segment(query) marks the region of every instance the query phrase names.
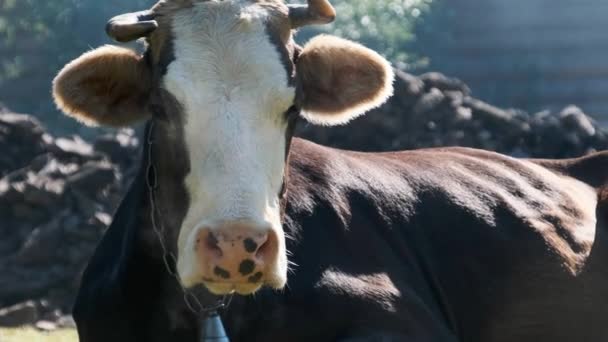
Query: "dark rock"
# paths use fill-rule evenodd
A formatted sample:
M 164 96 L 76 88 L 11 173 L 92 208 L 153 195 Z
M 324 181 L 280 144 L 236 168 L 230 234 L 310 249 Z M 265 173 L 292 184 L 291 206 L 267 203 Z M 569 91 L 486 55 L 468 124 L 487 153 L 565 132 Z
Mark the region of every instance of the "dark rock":
M 412 75 L 399 70 L 395 70 L 395 73 L 400 82 L 397 82 L 394 86 L 394 95 L 393 99 L 399 102 L 399 106 L 406 107 L 411 107 L 417 102 L 419 97 L 424 93 L 424 82 L 420 79 Z
M 111 164 L 103 162 L 89 162 L 84 164 L 78 172 L 68 177 L 66 181 L 67 186 L 72 190 L 86 195 L 92 198 L 101 190 L 105 189 L 109 184 L 115 180 L 115 174 Z
M 9 179 L 5 177 L 4 179 L 0 179 L 0 202 L 4 202 L 5 205 L 17 203 L 22 202 L 24 199 L 23 190 L 25 186 L 25 182 L 19 182 L 11 183 Z
M 68 154 L 71 154 L 83 156 L 92 156 L 93 152 L 92 146 L 85 142 L 78 136 L 75 136 L 71 139 L 63 138 L 59 138 L 55 140 L 55 145 L 64 152 Z
M 60 214 L 49 222 L 36 228 L 32 231 L 24 242 L 20 250 L 14 257 L 13 262 L 17 263 L 23 267 L 31 265 L 38 265 L 43 264 L 49 260 L 53 260 L 55 254 L 63 252 L 61 248 L 63 235 L 62 232 L 61 222 L 66 213 Z
M 38 320 L 39 315 L 37 306 L 35 302 L 31 301 L 27 301 L 27 302 L 16 304 L 12 306 L 0 309 L 0 326 L 7 327 L 16 327 L 24 325 L 29 324 Z
M 495 150 L 502 153 L 532 157 L 571 157 L 583 155 L 590 151 L 608 148 L 608 132 L 576 107 L 570 107 L 559 113 L 543 112 L 531 114 L 521 110 L 499 108 L 472 97 L 469 88 L 461 81 L 436 73 L 428 73 L 418 77 L 396 70 L 395 95 L 385 105 L 355 120 L 346 127 L 319 128 L 309 124 L 302 124 L 296 134 L 317 142 L 335 147 L 366 151 L 377 151 L 396 150 L 438 146 L 459 145 Z
M 62 328 L 68 328 L 72 329 L 76 328 L 76 325 L 72 316 L 68 315 L 63 315 L 59 317 L 55 320 L 55 321 L 58 326 Z
M 584 114 L 581 109 L 575 106 L 569 106 L 562 111 L 559 115 L 563 125 L 564 129 L 571 131 L 571 133 L 581 137 L 582 138 L 586 138 L 594 136 L 596 133 L 596 129 L 593 120 Z
M 39 320 L 47 321 L 39 324 L 39 328 L 50 328 L 54 325 L 61 326 L 73 326 L 69 314 L 83 269 L 95 246 L 109 225 L 112 217 L 107 213 L 114 211 L 131 180 L 120 176 L 134 177 L 138 166 L 139 151 L 137 138 L 132 130 L 123 130 L 114 135 L 108 135 L 103 139 L 116 143 L 110 145 L 101 143 L 94 146 L 75 136 L 53 139 L 36 120 L 26 115 L 0 114 L 0 188 L 0 306 L 9 306 L 30 299 L 40 303 L 37 315 L 22 316 L 21 322 L 32 324 Z
M 24 191 L 23 190 L 24 201 L 32 205 L 37 205 L 50 207 L 55 205 L 62 195 L 64 191 L 64 181 L 53 181 L 45 183 L 36 186 L 30 183 L 26 183 Z
M 0 152 L 0 178 L 10 172 L 19 169 L 27 165 L 36 157 L 44 152 L 52 142 L 52 137 L 46 133 L 44 128 L 37 119 L 31 116 L 3 112 L 0 117 Z
M 51 321 L 44 320 L 36 322 L 34 326 L 39 330 L 44 331 L 52 331 L 58 329 L 58 328 L 57 324 Z
M 134 154 L 129 153 L 125 153 L 125 151 L 130 150 L 135 151 L 139 145 L 138 140 L 133 130 L 121 130 L 117 135 L 110 134 L 102 135 L 96 139 L 93 146 L 95 151 L 105 154 L 112 162 L 120 164 L 128 163 Z
M 112 221 L 112 216 L 106 213 L 102 212 L 98 212 L 94 214 L 94 216 L 87 222 L 90 224 L 99 227 L 106 227 L 110 225 Z
M 415 105 L 413 109 L 413 114 L 418 115 L 422 115 L 435 109 L 445 100 L 445 95 L 440 91 L 436 88 L 432 88 L 429 92 L 421 96 L 418 101 Z
M 465 83 L 458 79 L 448 77 L 440 73 L 436 72 L 431 72 L 420 75 L 420 79 L 424 84 L 427 91 L 433 88 L 436 88 L 442 91 L 455 91 L 460 92 L 465 95 L 469 95 L 471 92 L 469 88 Z
M 15 203 L 12 207 L 14 216 L 19 219 L 31 219 L 35 214 L 36 216 L 36 210 L 32 206 L 22 203 Z
M 38 172 L 44 168 L 50 161 L 51 157 L 49 154 L 45 154 L 37 157 L 32 160 L 29 165 L 29 169 L 33 171 L 34 172 Z

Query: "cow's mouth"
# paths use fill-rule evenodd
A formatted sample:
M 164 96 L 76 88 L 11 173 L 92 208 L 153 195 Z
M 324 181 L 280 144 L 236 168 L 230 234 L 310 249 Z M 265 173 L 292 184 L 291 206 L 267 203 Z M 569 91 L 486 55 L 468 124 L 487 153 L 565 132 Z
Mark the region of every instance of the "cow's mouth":
M 263 282 L 253 283 L 239 283 L 227 282 L 207 281 L 203 281 L 203 285 L 212 293 L 216 295 L 224 295 L 229 294 L 236 293 L 240 295 L 249 295 L 254 293 L 258 291 L 264 284 Z
M 263 287 L 268 287 L 277 290 L 282 289 L 285 285 L 286 281 L 285 277 L 278 276 L 271 273 L 263 276 L 261 272 L 255 275 L 259 277 L 256 279 L 249 279 L 246 281 L 238 281 L 218 280 L 214 278 L 202 277 L 198 283 L 201 284 L 210 291 L 213 295 L 226 295 L 235 293 L 241 295 L 250 295 L 258 291 Z
M 206 224 L 189 232 L 181 232 L 182 236 L 186 236 L 178 246 L 180 251 L 176 266 L 180 281 L 185 288 L 190 288 L 202 283 L 212 294 L 221 295 L 236 293 L 242 295 L 252 294 L 264 286 L 276 289 L 281 289 L 285 286 L 287 279 L 287 256 L 282 228 L 273 229 L 266 226 L 259 227 L 249 222 L 231 222 L 212 225 L 215 229 L 208 229 Z

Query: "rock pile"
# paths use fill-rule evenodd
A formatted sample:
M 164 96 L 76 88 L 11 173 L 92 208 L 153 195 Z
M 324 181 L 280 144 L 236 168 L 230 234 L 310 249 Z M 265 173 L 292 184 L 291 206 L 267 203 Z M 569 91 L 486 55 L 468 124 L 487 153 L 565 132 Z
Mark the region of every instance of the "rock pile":
M 387 104 L 343 127 L 322 128 L 305 125 L 301 129 L 301 134 L 308 138 L 325 144 L 349 149 L 373 151 L 409 149 L 439 146 L 464 146 L 482 148 L 520 157 L 552 157 L 556 158 L 578 156 L 594 151 L 608 148 L 608 132 L 578 108 L 571 106 L 558 113 L 544 112 L 532 114 L 519 110 L 498 108 L 473 98 L 470 89 L 462 82 L 437 73 L 428 73 L 418 77 L 398 71 L 394 95 Z
M 43 320 L 62 323 L 69 322 L 62 317 L 69 312 L 79 281 L 80 274 L 98 241 L 111 221 L 111 216 L 135 172 L 138 153 L 138 142 L 133 131 L 122 131 L 115 135 L 100 136 L 92 145 L 77 137 L 55 138 L 49 135 L 36 119 L 25 115 L 4 113 L 0 116 L 0 232 L 0 309 L 0 325 L 15 325 Z
M 100 136 L 92 145 L 75 136 L 56 138 L 48 134 L 38 121 L 29 116 L 9 113 L 0 109 L 0 271 L 0 326 L 37 322 L 41 329 L 69 323 L 68 314 L 79 283 L 80 275 L 99 240 L 111 221 L 111 216 L 137 170 L 140 145 L 132 130 Z M 417 77 L 398 71 L 395 94 L 388 104 L 344 127 L 324 128 L 303 124 L 298 134 L 327 145 L 359 150 L 390 150 L 437 146 L 458 145 L 484 148 L 517 156 L 558 157 L 578 156 L 596 150 L 608 148 L 608 134 L 578 108 L 570 106 L 559 113 L 542 112 L 534 114 L 512 109 L 500 109 L 473 98 L 467 86 L 461 82 L 436 73 L 427 74 Z

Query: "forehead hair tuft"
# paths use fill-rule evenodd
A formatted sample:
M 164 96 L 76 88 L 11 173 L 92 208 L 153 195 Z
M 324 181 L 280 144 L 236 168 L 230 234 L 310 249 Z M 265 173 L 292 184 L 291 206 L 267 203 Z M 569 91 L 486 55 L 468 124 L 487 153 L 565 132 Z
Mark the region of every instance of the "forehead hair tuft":
M 185 7 L 192 6 L 194 3 L 210 1 L 211 0 L 160 0 L 152 9 L 156 14 L 161 14 L 166 11 L 169 11 Z M 284 4 L 284 0 L 245 0 L 252 3 L 265 4 Z
M 151 10 L 155 14 L 155 18 L 159 25 L 157 29 L 146 39 L 150 50 L 149 52 L 154 64 L 158 64 L 161 61 L 163 52 L 169 45 L 172 38 L 171 25 L 172 27 L 172 19 L 175 13 L 180 10 L 192 7 L 196 4 L 212 1 L 213 0 L 161 0 L 153 6 Z M 289 25 L 288 14 L 289 10 L 285 4 L 284 0 L 239 0 L 243 5 L 252 4 L 257 4 L 263 6 L 270 11 L 269 24 L 272 29 L 283 41 L 287 41 L 290 36 L 291 28 Z

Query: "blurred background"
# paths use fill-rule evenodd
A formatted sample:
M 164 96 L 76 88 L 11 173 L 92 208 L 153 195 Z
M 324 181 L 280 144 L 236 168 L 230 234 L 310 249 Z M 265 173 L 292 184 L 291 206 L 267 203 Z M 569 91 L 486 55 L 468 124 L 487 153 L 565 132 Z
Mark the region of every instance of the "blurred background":
M 478 147 L 521 157 L 570 157 L 608 148 L 608 0 L 332 0 L 339 16 L 333 24 L 299 31 L 297 39 L 303 45 L 313 34 L 330 33 L 360 42 L 386 56 L 398 70 L 395 95 L 386 105 L 344 127 L 324 128 L 302 123 L 297 134 L 322 143 L 345 148 L 372 151 L 455 145 Z M 138 167 L 139 131 L 131 129 L 110 130 L 84 127 L 56 111 L 50 93 L 52 79 L 61 67 L 87 50 L 112 42 L 105 36 L 104 25 L 114 15 L 151 7 L 154 0 L 0 0 L 0 270 L 0 327 L 29 324 L 42 331 L 72 326 L 70 309 L 82 271 L 100 237 L 111 222 L 112 214 Z M 0 329 L 0 341 L 8 341 L 7 332 Z M 131 44 L 133 49 L 141 49 L 141 45 Z
M 597 0 L 335 0 L 334 4 L 339 14 L 338 19 L 330 26 L 304 31 L 298 37 L 301 42 L 321 30 L 359 41 L 385 55 L 401 69 L 416 73 L 432 70 L 462 79 L 480 99 L 502 107 L 512 107 L 532 111 L 561 108 L 573 102 L 603 123 L 608 123 L 608 66 L 606 62 L 608 54 L 608 1 Z M 78 125 L 57 115 L 49 95 L 49 84 L 58 69 L 84 51 L 110 42 L 103 30 L 106 20 L 115 14 L 150 7 L 155 0 L 52 0 L 43 2 L 35 0 L 1 0 L 0 5 L 0 102 L 15 111 L 33 114 L 42 119 L 52 132 L 72 132 L 79 129 Z

